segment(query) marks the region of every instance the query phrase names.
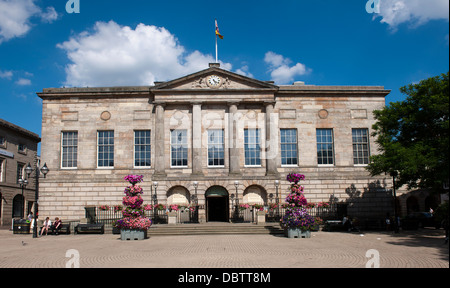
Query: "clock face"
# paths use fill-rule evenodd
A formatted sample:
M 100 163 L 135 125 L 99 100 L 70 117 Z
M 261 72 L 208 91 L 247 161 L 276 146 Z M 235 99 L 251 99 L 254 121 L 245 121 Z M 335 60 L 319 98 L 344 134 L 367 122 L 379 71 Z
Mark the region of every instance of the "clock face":
M 212 75 L 207 78 L 207 82 L 208 86 L 216 88 L 216 87 L 220 87 L 220 86 L 222 82 L 220 77 L 216 75 Z

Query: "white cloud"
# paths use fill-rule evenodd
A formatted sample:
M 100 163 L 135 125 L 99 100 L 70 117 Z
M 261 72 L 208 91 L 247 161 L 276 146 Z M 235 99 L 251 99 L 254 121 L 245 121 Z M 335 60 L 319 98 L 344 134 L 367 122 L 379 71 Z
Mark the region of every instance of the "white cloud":
M 11 80 L 10 79 L 12 78 L 13 74 L 13 72 L 11 71 L 1 71 L 0 69 L 0 78 L 5 79 Z
M 375 13 L 374 19 L 380 17 L 382 18 L 380 22 L 383 23 L 387 23 L 393 31 L 396 31 L 398 26 L 403 23 L 409 23 L 413 28 L 421 25 L 431 20 L 443 19 L 449 21 L 449 0 L 429 0 L 425 1 L 421 0 L 380 0 L 380 12 L 377 16 Z
M 31 80 L 23 78 L 18 78 L 20 79 L 15 82 L 18 85 L 22 86 L 26 86 L 31 85 Z
M 249 72 L 249 68 L 248 65 L 245 65 L 235 71 L 236 73 L 247 77 L 252 78 L 254 77 L 252 73 Z
M 136 85 L 151 85 L 156 81 L 166 81 L 208 68 L 208 63 L 214 62 L 213 56 L 196 51 L 188 54 L 185 49 L 171 33 L 165 28 L 150 26 L 141 23 L 134 29 L 127 26 L 122 26 L 112 21 L 108 22 L 97 22 L 91 32 L 85 31 L 56 46 L 66 51 L 68 59 L 73 63 L 66 65 L 66 86 L 74 86 L 78 87 Z M 231 69 L 231 64 L 221 62 L 221 67 L 225 69 Z
M 7 41 L 13 38 L 25 35 L 31 28 L 32 24 L 30 20 L 33 17 L 39 17 L 45 22 L 51 22 L 56 20 L 58 14 L 53 7 L 48 7 L 44 13 L 40 7 L 35 4 L 35 0 L 0 0 L 0 45 L 3 41 Z
M 289 65 L 293 62 L 291 60 L 273 52 L 269 50 L 265 55 L 264 61 L 269 65 L 269 69 L 272 80 L 277 84 L 288 84 L 294 82 L 295 76 L 299 76 L 304 75 L 310 73 L 311 69 L 307 68 L 304 64 L 300 63 L 296 63 L 295 65 L 291 66 Z

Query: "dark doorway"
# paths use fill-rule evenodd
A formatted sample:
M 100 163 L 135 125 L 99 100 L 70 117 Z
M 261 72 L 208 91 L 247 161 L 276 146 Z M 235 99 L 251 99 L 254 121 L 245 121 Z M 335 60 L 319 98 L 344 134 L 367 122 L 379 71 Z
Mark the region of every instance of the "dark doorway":
M 218 196 L 214 197 L 208 197 L 207 200 L 208 217 L 207 221 L 214 221 L 227 222 L 229 221 L 228 216 L 228 197 Z
M 206 198 L 207 221 L 228 222 L 229 220 L 229 198 L 228 191 L 224 188 L 220 186 L 212 186 L 207 190 L 205 194 Z

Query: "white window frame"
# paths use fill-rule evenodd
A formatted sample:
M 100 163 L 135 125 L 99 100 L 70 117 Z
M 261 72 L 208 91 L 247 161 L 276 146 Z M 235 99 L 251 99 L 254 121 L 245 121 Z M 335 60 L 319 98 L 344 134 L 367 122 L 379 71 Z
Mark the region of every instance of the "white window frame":
M 365 128 L 352 128 L 352 140 L 353 162 L 354 166 L 364 167 L 369 165 L 370 160 L 370 140 L 369 129 Z M 356 152 L 355 149 L 355 145 L 359 146 L 360 145 L 367 145 L 367 159 L 367 163 L 359 164 L 361 163 L 355 164 L 355 152 L 358 153 L 359 149 L 357 148 Z M 364 131 L 366 132 L 367 142 L 354 142 L 354 131 Z M 356 159 L 365 159 L 366 157 L 358 157 L 358 155 Z M 362 149 L 362 153 L 365 153 L 364 149 Z
M 317 128 L 316 131 L 316 142 L 317 162 L 318 166 L 323 167 L 334 167 L 335 165 L 335 157 L 334 138 L 334 129 L 330 128 Z M 331 156 L 333 163 L 331 164 L 328 163 L 324 164 L 319 164 L 319 156 L 318 158 L 319 149 L 317 149 L 319 144 L 323 145 L 327 145 L 331 144 L 332 158 Z M 324 130 L 331 131 L 331 142 L 319 142 L 317 139 L 319 129 L 320 131 Z M 328 155 L 326 158 L 328 159 Z
M 188 168 L 189 160 L 189 156 L 188 137 L 188 130 L 186 129 L 174 129 L 170 130 L 170 167 L 173 168 L 177 169 L 181 168 Z M 184 144 L 183 142 L 180 144 L 175 144 L 176 145 L 186 146 L 186 165 L 173 165 L 172 159 L 173 161 L 172 154 L 172 145 L 174 145 L 172 142 L 172 133 L 176 131 L 184 132 L 186 136 L 181 139 L 186 139 L 186 141 Z M 184 158 L 181 158 L 181 160 L 184 160 Z M 182 147 L 183 149 L 185 148 L 183 147 Z
M 151 130 L 147 130 L 134 130 L 133 155 L 133 166 L 134 168 L 143 169 L 148 169 L 152 167 L 152 159 L 151 138 L 152 140 L 151 134 Z M 146 165 L 142 166 L 136 165 L 136 147 L 138 146 L 149 146 L 150 148 L 150 152 L 149 150 L 150 156 L 150 160 L 149 158 L 150 164 L 151 165 Z M 136 141 L 136 132 L 148 132 L 149 134 L 149 143 L 147 144 L 137 144 Z M 145 158 L 144 161 L 146 160 Z
M 97 162 L 97 168 L 100 169 L 114 169 L 115 161 L 115 140 L 114 142 L 115 135 L 114 130 L 98 130 L 97 133 Z M 100 146 L 99 144 L 100 134 L 102 132 L 112 132 L 113 134 L 113 141 L 114 141 L 112 145 L 110 144 L 103 144 L 101 145 L 108 146 L 113 146 L 113 166 L 99 166 L 99 158 L 100 154 L 99 150 Z M 108 159 L 109 161 L 109 158 Z
M 298 167 L 299 163 L 299 159 L 298 142 L 298 132 L 296 128 L 280 128 L 280 157 L 281 166 L 284 167 Z M 283 164 L 283 145 L 292 145 L 295 144 L 295 148 L 296 156 L 295 158 L 297 163 L 295 164 Z M 287 142 L 285 143 L 281 142 L 282 140 L 282 131 L 285 130 L 290 130 L 295 131 L 295 142 Z
M 211 130 L 207 130 L 207 144 L 207 167 L 212 168 L 224 168 L 225 166 L 225 134 L 223 129 L 209 129 Z M 211 145 L 212 145 L 216 146 L 221 145 L 221 149 L 223 153 L 223 157 L 222 159 L 218 158 L 216 159 L 223 160 L 224 164 L 220 165 L 211 165 L 209 164 L 210 160 L 209 156 L 210 152 L 209 150 Z M 210 132 L 218 132 L 222 133 L 221 136 L 221 143 L 210 143 Z M 215 139 L 217 139 L 216 136 Z
M 244 129 L 244 167 L 262 167 L 262 160 L 261 142 L 261 129 L 257 128 L 248 128 Z M 259 149 L 259 151 L 255 149 L 254 151 L 257 153 L 259 153 L 259 164 L 247 164 L 247 159 L 246 152 L 247 154 L 246 146 L 248 145 L 257 145 Z M 249 131 L 252 130 L 256 132 L 256 134 L 258 141 L 257 143 L 253 143 L 248 142 L 247 144 L 246 140 L 245 133 Z M 253 157 L 255 158 L 248 158 L 251 159 L 258 159 L 258 157 Z
M 68 170 L 73 169 L 77 169 L 78 167 L 78 131 L 61 131 L 61 169 L 66 169 Z M 64 160 L 64 147 L 65 147 L 63 143 L 64 143 L 64 134 L 66 134 L 67 133 L 76 133 L 77 141 L 77 142 L 76 146 L 71 145 L 73 146 L 70 147 L 76 147 L 77 150 L 76 154 L 75 152 L 77 166 L 65 167 L 63 166 Z M 68 146 L 67 144 L 66 146 Z

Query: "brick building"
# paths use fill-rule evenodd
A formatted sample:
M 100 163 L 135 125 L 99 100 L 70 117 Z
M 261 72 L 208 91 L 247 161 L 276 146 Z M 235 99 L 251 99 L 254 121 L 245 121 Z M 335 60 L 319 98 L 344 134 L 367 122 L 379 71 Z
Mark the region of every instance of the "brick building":
M 35 183 L 34 179 L 28 179 L 24 169 L 29 164 L 35 167 L 37 160 L 38 143 L 41 141 L 40 136 L 7 121 L 0 119 L 0 226 L 5 227 L 10 227 L 13 219 L 19 219 L 27 216 L 31 209 L 35 200 Z M 19 184 L 20 179 L 28 181 L 27 185 L 23 187 Z
M 84 206 L 121 205 L 125 183 L 123 177 L 129 174 L 144 175 L 144 201 L 149 204 L 151 195 L 156 193 L 158 204 L 190 204 L 193 195 L 198 195 L 200 221 L 228 221 L 237 197 L 240 203 L 272 203 L 276 193 L 283 203 L 290 184 L 284 179 L 290 171 L 307 175 L 304 184 L 307 198 L 312 202 L 335 200 L 348 204 L 348 214 L 361 217 L 384 217 L 387 211 L 392 211 L 391 181 L 382 177 L 372 178 L 365 169 L 369 156 L 378 150 L 371 136 L 374 110 L 383 108 L 389 91 L 379 86 L 317 86 L 296 82 L 292 85 L 279 85 L 242 76 L 222 69 L 216 64 L 211 64 L 209 68 L 184 77 L 152 86 L 81 88 L 48 88 L 37 94 L 43 101 L 42 138 L 42 159 L 51 171 L 40 183 L 40 215 L 76 219 L 85 217 Z M 277 179 L 281 185 L 277 188 L 274 183 Z

